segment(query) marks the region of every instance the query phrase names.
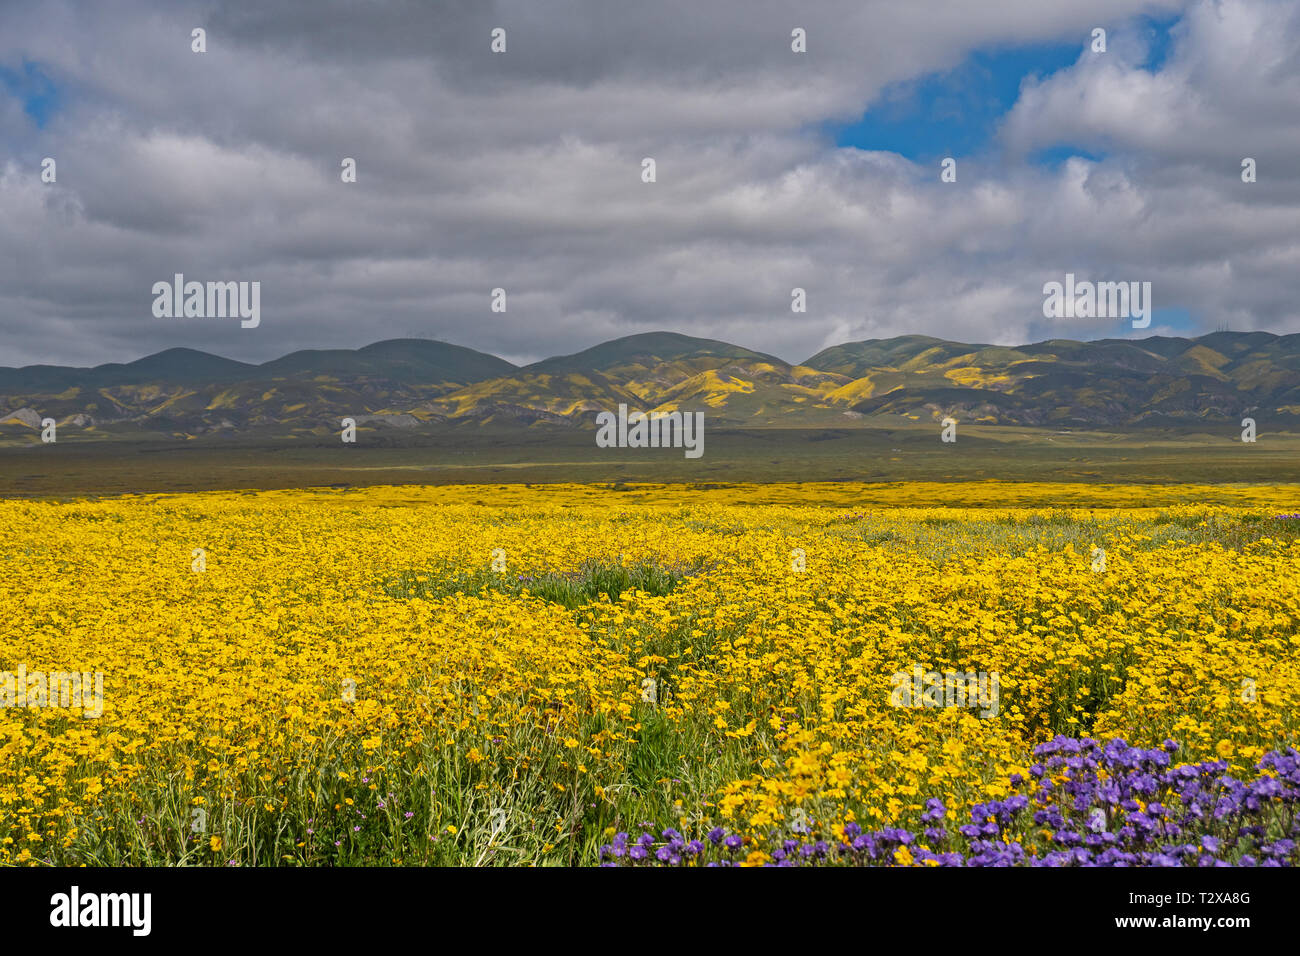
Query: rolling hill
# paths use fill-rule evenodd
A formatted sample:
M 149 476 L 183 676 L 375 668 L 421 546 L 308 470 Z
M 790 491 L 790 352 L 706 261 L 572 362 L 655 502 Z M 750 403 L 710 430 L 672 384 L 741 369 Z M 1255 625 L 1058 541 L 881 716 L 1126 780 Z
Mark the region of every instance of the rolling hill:
M 1300 335 L 1220 332 L 1194 338 L 1054 340 L 1012 347 L 961 343 L 917 335 L 846 343 L 823 350 L 798 365 L 727 342 L 658 331 L 616 339 L 577 353 L 545 359 L 522 368 L 491 355 L 443 342 L 413 339 L 383 341 L 355 350 L 302 350 L 256 366 L 180 347 L 129 362 L 82 369 L 47 365 L 0 369 L 0 437 L 31 440 L 43 417 L 55 417 L 63 438 L 170 436 L 253 432 L 305 437 L 332 434 L 346 416 L 365 428 L 416 429 L 426 424 L 511 427 L 591 425 L 597 412 L 625 405 L 642 411 L 704 411 L 714 425 L 745 427 L 842 427 L 878 422 L 937 421 L 949 416 L 963 422 L 1080 428 L 1236 423 L 1246 415 L 1274 425 L 1300 425 Z

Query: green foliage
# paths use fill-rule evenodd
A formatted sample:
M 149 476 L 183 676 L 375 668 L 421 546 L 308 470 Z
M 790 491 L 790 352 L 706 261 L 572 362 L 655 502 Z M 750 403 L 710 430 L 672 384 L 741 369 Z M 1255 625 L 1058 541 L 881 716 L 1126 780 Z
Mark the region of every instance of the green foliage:
M 571 610 L 603 600 L 616 603 L 625 592 L 636 590 L 654 596 L 666 595 L 676 589 L 685 577 L 701 570 L 699 565 L 681 568 L 663 566 L 651 560 L 630 564 L 604 559 L 585 561 L 581 567 L 568 571 L 539 570 L 524 574 L 496 572 L 490 568 L 466 570 L 446 564 L 425 569 L 405 570 L 381 583 L 382 592 L 392 598 L 437 600 L 457 593 L 475 595 L 494 590 L 514 598 L 526 594 Z

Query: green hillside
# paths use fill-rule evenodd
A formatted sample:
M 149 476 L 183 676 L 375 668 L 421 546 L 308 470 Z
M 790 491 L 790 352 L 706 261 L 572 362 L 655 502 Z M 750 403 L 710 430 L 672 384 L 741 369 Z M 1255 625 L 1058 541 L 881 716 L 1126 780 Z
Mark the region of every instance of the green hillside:
M 970 424 L 1068 428 L 1165 427 L 1224 429 L 1252 416 L 1263 428 L 1300 424 L 1300 335 L 1219 332 L 1195 338 L 1159 337 L 1089 341 L 1052 340 L 1013 347 L 962 343 L 917 335 L 846 343 L 823 350 L 800 364 L 724 342 L 665 331 L 628 336 L 521 368 L 494 356 L 444 342 L 415 339 L 388 340 L 354 350 L 302 350 L 256 366 L 189 349 L 170 349 L 133 362 L 86 369 L 43 366 L 0 370 L 0 441 L 31 443 L 44 416 L 57 419 L 61 440 L 190 438 L 213 434 L 328 436 L 346 416 L 368 430 L 417 430 L 426 426 L 477 427 L 590 426 L 596 414 L 626 404 L 634 410 L 704 411 L 715 425 L 730 427 L 858 427 L 875 422 L 936 423 L 948 417 Z

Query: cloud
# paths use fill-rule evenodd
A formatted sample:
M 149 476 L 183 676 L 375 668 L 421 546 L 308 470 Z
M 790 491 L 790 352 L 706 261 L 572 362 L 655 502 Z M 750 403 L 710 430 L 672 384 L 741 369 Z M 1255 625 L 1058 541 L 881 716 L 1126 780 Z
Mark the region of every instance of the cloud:
M 1063 276 L 1152 280 L 1157 308 L 1186 308 L 1205 326 L 1300 331 L 1293 291 L 1300 182 L 1300 89 L 1300 21 L 1292 4 L 1104 2 L 1090 6 L 1022 0 L 999 5 L 730 2 L 704 3 L 304 3 L 218 3 L 6 6 L 0 13 L 0 70 L 34 62 L 60 95 L 42 128 L 0 87 L 0 315 L 8 364 L 116 362 L 179 344 L 255 362 L 304 347 L 355 347 L 390 336 L 427 335 L 521 360 L 577 351 L 605 338 L 661 328 L 720 338 L 797 361 L 843 339 L 914 333 L 1008 344 L 1034 338 L 1133 334 L 1119 322 L 1053 323 L 1042 318 L 1042 283 Z M 1082 53 L 1073 67 L 1024 85 L 989 151 L 959 158 L 956 184 L 894 152 L 837 148 L 825 128 L 871 109 L 892 85 L 954 68 L 977 49 L 1074 40 Z M 157 320 L 150 313 L 152 284 L 180 272 L 193 279 L 261 280 L 263 323 L 254 331 L 207 320 Z M 1182 12 L 1159 70 L 1146 70 L 1142 14 Z M 1103 159 L 1042 163 L 1035 156 L 1065 143 Z M 1108 26 L 1109 53 L 1084 52 L 1094 25 Z M 1242 184 L 1238 163 L 1247 154 L 1259 160 L 1259 183 Z M 39 182 L 41 157 L 58 159 L 58 183 Z M 489 312 L 492 288 L 507 288 L 509 312 Z M 792 27 L 808 30 L 808 54 L 790 52 Z M 205 27 L 209 53 L 190 52 L 190 29 Z M 493 26 L 507 28 L 507 53 L 488 51 Z M 790 290 L 807 289 L 808 313 L 790 313 Z M 340 182 L 342 158 L 357 159 L 358 183 Z M 656 159 L 657 183 L 641 182 L 641 159 Z

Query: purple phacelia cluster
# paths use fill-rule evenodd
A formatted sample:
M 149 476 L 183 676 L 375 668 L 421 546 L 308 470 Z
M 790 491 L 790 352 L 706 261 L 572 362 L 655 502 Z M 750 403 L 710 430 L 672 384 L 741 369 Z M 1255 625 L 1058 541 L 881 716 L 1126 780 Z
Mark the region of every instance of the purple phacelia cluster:
M 1259 775 L 1249 783 L 1231 777 L 1225 760 L 1175 766 L 1172 757 L 1179 747 L 1171 739 L 1152 749 L 1133 747 L 1120 738 L 1105 742 L 1059 737 L 1035 748 L 1029 777 L 1012 775 L 1013 796 L 974 805 L 968 823 L 949 831 L 943 800 L 927 799 L 917 833 L 897 827 L 866 833 L 857 822 L 847 821 L 832 840 L 777 832 L 760 841 L 716 827 L 702 840 L 689 840 L 670 827 L 657 838 L 647 831 L 634 842 L 623 832 L 601 849 L 603 865 L 736 866 L 760 849 L 774 866 L 821 865 L 1039 866 L 1131 867 L 1136 866 L 1286 866 L 1299 864 L 1300 751 L 1292 747 L 1266 754 L 1257 766 Z

